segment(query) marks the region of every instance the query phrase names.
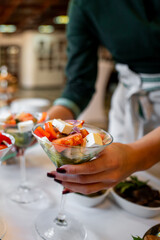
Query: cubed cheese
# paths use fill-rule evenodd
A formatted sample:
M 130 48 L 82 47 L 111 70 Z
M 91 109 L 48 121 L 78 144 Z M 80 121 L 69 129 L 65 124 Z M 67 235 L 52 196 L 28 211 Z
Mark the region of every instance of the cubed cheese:
M 73 125 L 70 124 L 65 122 L 65 121 L 58 119 L 54 119 L 52 122 L 53 126 L 55 126 L 59 131 L 60 132 L 68 135 L 69 134 L 70 134 L 73 128 Z
M 34 125 L 33 121 L 32 120 L 28 120 L 28 121 L 21 122 L 17 124 L 18 126 L 18 128 L 20 132 L 24 132 L 31 131 Z
M 102 139 L 101 138 L 99 134 L 97 133 L 89 133 L 86 137 L 86 147 L 91 147 L 99 145 L 103 145 Z
M 10 112 L 4 112 L 0 114 L 0 122 L 3 122 L 9 119 L 12 115 Z

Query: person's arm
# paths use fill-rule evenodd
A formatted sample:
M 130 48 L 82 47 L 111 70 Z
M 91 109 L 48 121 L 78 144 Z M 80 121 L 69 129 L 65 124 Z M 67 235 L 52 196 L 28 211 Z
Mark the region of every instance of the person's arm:
M 132 147 L 132 148 L 133 153 L 137 154 L 134 156 L 137 158 L 136 167 L 136 171 L 145 170 L 149 168 L 155 164 L 160 161 L 160 127 L 159 127 L 147 134 L 139 140 L 128 145 Z
M 95 85 L 97 74 L 97 52 L 99 43 L 97 39 L 95 31 L 91 25 L 90 20 L 87 15 L 83 9 L 83 5 L 79 5 L 81 1 L 73 0 L 70 2 L 69 13 L 69 23 L 67 27 L 67 38 L 68 42 L 67 51 L 67 59 L 66 74 L 67 80 L 66 85 L 60 98 L 55 100 L 54 105 L 59 106 L 63 106 L 69 109 L 73 114 L 76 119 L 82 110 L 86 107 L 90 100 L 95 90 Z M 55 108 L 51 108 L 49 111 L 50 116 L 55 117 Z
M 55 118 L 65 120 L 69 119 L 73 119 L 74 117 L 74 115 L 72 111 L 68 108 L 62 105 L 58 105 L 56 106 L 52 106 L 48 111 L 49 119 L 53 119 Z
M 68 189 L 74 192 L 79 192 L 84 194 L 88 194 L 96 192 L 103 189 L 106 189 L 115 185 L 119 182 L 123 180 L 130 175 L 135 172 L 145 170 L 149 168 L 155 164 L 160 161 L 160 127 L 159 127 L 139 140 L 133 143 L 128 144 L 114 143 L 106 147 L 100 156 L 96 159 L 92 161 L 85 163 L 77 165 L 65 165 L 56 171 L 53 171 L 50 176 L 54 176 L 55 179 L 62 181 L 63 186 Z

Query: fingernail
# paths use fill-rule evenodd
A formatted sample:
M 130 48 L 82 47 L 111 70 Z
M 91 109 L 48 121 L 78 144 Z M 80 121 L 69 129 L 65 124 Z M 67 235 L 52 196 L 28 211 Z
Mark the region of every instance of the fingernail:
M 49 173 L 48 171 L 47 175 L 48 176 L 46 177 L 55 178 L 55 174 Z
M 71 191 L 67 189 L 66 189 L 62 191 L 62 194 L 66 194 L 71 193 Z
M 60 184 L 62 184 L 62 181 L 60 180 L 54 179 L 54 181 Z
M 66 170 L 63 168 L 58 168 L 55 170 L 59 173 L 64 173 L 62 174 L 66 173 Z

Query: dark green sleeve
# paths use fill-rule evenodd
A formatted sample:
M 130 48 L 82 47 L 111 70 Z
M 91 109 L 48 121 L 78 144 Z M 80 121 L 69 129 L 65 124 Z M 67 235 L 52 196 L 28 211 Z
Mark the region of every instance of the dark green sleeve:
M 61 96 L 70 100 L 74 102 L 79 107 L 81 111 L 86 107 L 90 100 L 95 90 L 95 83 L 97 75 L 97 56 L 98 42 L 95 38 L 91 30 L 92 26 L 90 26 L 89 21 L 85 13 L 77 0 L 71 0 L 69 8 L 69 23 L 67 27 L 67 36 L 68 44 L 67 51 L 68 63 L 66 69 L 67 81 L 66 86 Z

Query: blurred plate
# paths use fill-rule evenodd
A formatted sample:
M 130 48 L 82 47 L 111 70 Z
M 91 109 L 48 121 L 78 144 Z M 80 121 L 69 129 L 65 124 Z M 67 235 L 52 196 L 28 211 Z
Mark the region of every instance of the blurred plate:
M 32 113 L 30 112 L 43 112 L 48 110 L 48 109 L 51 105 L 50 101 L 48 99 L 42 98 L 20 98 L 15 100 L 11 103 L 10 107 L 11 112 L 21 112 L 23 111 Z
M 92 196 L 92 197 L 80 194 L 74 193 L 70 194 L 70 196 L 69 196 L 72 201 L 74 201 L 74 203 L 79 204 L 82 206 L 89 207 L 93 207 L 99 204 L 104 201 L 109 192 L 107 189 L 103 194 L 99 195 L 97 193 L 97 196 Z
M 135 203 L 129 201 L 123 198 L 116 193 L 113 188 L 112 188 L 110 192 L 113 198 L 118 205 L 125 210 L 130 213 L 136 215 L 140 217 L 147 218 L 153 217 L 157 215 L 160 215 L 160 207 L 150 207 L 139 205 Z M 159 191 L 160 191 L 160 180 L 144 172 L 143 173 L 137 174 L 133 174 L 133 175 L 138 177 L 139 180 L 145 181 L 149 180 L 148 185 L 149 185 L 153 188 Z

